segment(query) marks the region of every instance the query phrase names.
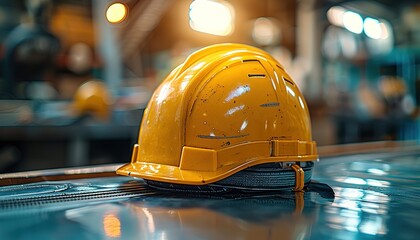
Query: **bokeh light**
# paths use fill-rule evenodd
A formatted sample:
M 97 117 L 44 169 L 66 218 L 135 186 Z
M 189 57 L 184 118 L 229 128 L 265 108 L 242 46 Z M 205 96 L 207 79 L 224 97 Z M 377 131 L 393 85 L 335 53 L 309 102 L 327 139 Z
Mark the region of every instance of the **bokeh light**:
M 362 17 L 358 14 L 354 12 L 350 11 L 346 11 L 343 16 L 343 19 L 344 27 L 348 30 L 354 33 L 359 34 L 363 31 L 363 21 Z
M 376 19 L 368 17 L 364 21 L 364 31 L 367 36 L 373 39 L 377 39 L 381 38 L 382 34 L 381 22 Z
M 111 23 L 119 23 L 123 21 L 126 18 L 127 14 L 127 8 L 124 4 L 120 3 L 112 3 L 108 8 L 106 12 L 106 16 L 107 20 Z
M 229 4 L 225 2 L 206 0 L 196 0 L 190 4 L 190 10 L 189 15 L 190 21 L 190 25 L 192 29 L 197 31 L 220 36 L 227 36 L 233 32 L 233 25 L 234 13 L 233 9 Z

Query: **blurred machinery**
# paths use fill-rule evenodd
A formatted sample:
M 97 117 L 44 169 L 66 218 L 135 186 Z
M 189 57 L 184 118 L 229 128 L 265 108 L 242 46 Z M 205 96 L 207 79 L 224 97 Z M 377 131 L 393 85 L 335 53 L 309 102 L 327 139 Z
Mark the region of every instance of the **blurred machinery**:
M 27 1 L 27 5 L 29 20 L 12 30 L 4 42 L 4 49 L 5 53 L 3 61 L 3 69 L 4 75 L 1 82 L 0 95 L 1 99 L 51 99 L 56 97 L 56 94 L 52 87 L 45 82 L 48 80 L 48 74 L 52 75 L 54 71 L 55 59 L 60 49 L 60 44 L 59 39 L 48 30 L 48 22 L 51 4 L 48 0 L 41 1 Z

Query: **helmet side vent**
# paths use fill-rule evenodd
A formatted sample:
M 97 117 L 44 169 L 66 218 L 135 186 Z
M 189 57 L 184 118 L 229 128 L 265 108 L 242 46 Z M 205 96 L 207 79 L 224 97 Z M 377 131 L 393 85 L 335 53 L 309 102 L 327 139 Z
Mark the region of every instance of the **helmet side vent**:
M 283 76 L 282 78 L 284 78 L 282 79 L 292 85 L 295 85 L 293 81 L 292 83 L 292 81 L 288 79 Z
M 248 77 L 251 78 L 264 78 L 267 76 L 265 74 L 261 74 L 257 73 L 258 74 L 248 74 Z
M 277 67 L 284 71 L 284 68 L 281 66 L 277 64 L 276 65 Z
M 257 59 L 245 59 L 241 61 L 244 63 L 247 62 L 259 62 L 259 60 Z

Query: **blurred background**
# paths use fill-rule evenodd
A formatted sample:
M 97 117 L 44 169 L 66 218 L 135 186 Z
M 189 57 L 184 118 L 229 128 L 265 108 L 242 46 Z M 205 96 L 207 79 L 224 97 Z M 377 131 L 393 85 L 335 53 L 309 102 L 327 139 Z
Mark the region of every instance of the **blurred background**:
M 30 170 L 124 162 L 130 161 L 132 146 L 137 140 L 139 126 L 144 108 L 154 90 L 169 72 L 195 50 L 211 44 L 226 42 L 244 43 L 262 48 L 272 54 L 288 71 L 303 92 L 310 109 L 314 140 L 321 146 L 326 145 L 393 140 L 419 142 L 420 68 L 420 2 L 413 0 L 366 0 L 362 1 L 316 0 L 124 0 L 119 2 L 103 0 L 0 0 L 0 173 Z

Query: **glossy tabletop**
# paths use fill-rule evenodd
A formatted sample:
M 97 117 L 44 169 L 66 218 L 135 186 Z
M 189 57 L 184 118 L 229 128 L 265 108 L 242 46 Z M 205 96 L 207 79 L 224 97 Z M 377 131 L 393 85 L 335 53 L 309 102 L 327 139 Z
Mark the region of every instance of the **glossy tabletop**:
M 419 184 L 420 162 L 420 148 L 414 150 L 380 153 L 356 154 L 338 157 L 322 158 L 315 166 L 313 181 L 303 195 L 289 191 L 267 192 L 257 194 L 241 193 L 232 193 L 217 195 L 204 195 L 162 192 L 148 188 L 141 179 L 126 177 L 111 177 L 93 178 L 59 181 L 49 181 L 0 187 L 0 239 L 252 239 L 420 239 L 420 188 Z

